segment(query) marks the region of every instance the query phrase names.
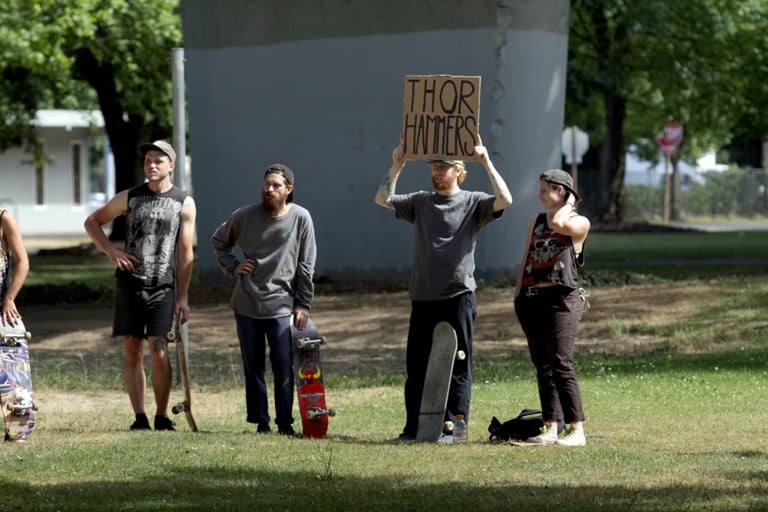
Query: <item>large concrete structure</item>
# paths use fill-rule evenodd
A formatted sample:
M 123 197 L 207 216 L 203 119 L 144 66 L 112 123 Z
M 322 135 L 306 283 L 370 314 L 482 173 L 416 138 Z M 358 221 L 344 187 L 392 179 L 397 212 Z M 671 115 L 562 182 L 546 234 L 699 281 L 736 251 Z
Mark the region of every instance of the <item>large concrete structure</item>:
M 183 0 L 182 5 L 193 181 L 199 212 L 198 230 L 200 275 L 204 278 L 219 276 L 209 241 L 215 227 L 239 206 L 260 200 L 263 172 L 270 163 L 283 162 L 296 171 L 296 202 L 310 209 L 315 220 L 319 254 L 317 275 L 338 280 L 390 279 L 408 276 L 412 261 L 412 228 L 372 202 L 375 192 L 391 162 L 391 151 L 399 141 L 405 74 L 480 75 L 482 79 L 480 134 L 513 193 L 514 203 L 502 218 L 481 233 L 477 254 L 479 279 L 512 276 L 521 258 L 528 219 L 540 208 L 537 198 L 537 176 L 542 170 L 561 165 L 560 137 L 563 127 L 569 0 L 392 0 L 388 2 L 332 0 Z M 431 188 L 429 173 L 423 161 L 409 162 L 398 184 L 398 193 Z M 491 191 L 485 170 L 472 162 L 464 188 Z

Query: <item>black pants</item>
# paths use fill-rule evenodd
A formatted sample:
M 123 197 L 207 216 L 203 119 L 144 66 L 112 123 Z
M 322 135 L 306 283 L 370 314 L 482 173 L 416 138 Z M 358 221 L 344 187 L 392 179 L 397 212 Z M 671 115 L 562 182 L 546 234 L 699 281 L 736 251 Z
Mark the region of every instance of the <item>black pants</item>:
M 423 388 L 434 328 L 441 320 L 450 323 L 457 333 L 458 350 L 464 350 L 466 359 L 455 361 L 451 380 L 445 420 L 454 420 L 456 414 L 463 414 L 467 423 L 469 419 L 472 379 L 472 340 L 477 311 L 476 295 L 472 292 L 468 292 L 449 299 L 437 301 L 413 301 L 407 342 L 405 395 L 406 423 L 402 433 L 415 437 L 418 427 L 418 420 Z
M 544 420 L 550 422 L 564 420 L 567 424 L 585 420 L 579 384 L 572 360 L 578 328 L 584 309 L 584 303 L 577 290 L 558 286 L 554 287 L 535 289 L 536 295 L 527 296 L 524 288 L 515 300 L 515 311 L 527 339 L 530 356 L 536 369 L 539 396 Z

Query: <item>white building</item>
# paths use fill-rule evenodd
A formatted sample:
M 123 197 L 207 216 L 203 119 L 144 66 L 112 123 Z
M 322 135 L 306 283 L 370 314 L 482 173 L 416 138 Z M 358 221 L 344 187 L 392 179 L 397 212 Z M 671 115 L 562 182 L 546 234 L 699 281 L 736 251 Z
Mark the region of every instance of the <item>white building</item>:
M 629 151 L 626 155 L 625 171 L 625 185 L 644 185 L 654 187 L 663 187 L 666 169 L 664 159 L 657 163 L 641 160 Z M 693 184 L 704 184 L 706 172 L 727 170 L 729 166 L 716 163 L 714 151 L 697 160 L 695 166 L 683 160 L 678 161 L 678 167 L 681 172 L 681 186 L 685 188 Z M 673 171 L 671 162 L 668 171 L 671 175 Z
M 109 178 L 107 184 L 99 184 L 102 194 L 92 194 L 90 155 L 94 142 L 105 136 L 103 117 L 99 111 L 41 110 L 37 112 L 36 124 L 46 153 L 50 157 L 50 161 L 41 166 L 36 166 L 31 155 L 22 148 L 13 148 L 0 155 L 0 208 L 8 209 L 17 220 L 24 236 L 80 236 L 84 234 L 83 223 L 87 215 L 102 201 L 114 193 L 113 169 L 111 155 L 106 158 L 105 175 Z

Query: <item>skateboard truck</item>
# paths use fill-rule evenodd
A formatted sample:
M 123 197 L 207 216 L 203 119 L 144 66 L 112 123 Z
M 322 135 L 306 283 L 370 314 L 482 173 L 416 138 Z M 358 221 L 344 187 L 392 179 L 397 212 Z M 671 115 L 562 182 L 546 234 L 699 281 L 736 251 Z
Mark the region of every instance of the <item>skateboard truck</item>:
M 185 400 L 174 405 L 171 410 L 173 414 L 178 414 L 182 412 L 184 412 L 188 410 L 188 404 Z
M 336 412 L 334 409 L 328 409 L 314 408 L 307 411 L 306 414 L 307 419 L 311 420 L 317 417 L 325 415 L 330 416 L 335 416 Z
M 306 337 L 300 338 L 296 340 L 297 346 L 301 349 L 305 349 L 318 346 L 325 344 L 326 340 L 325 337 L 317 337 L 313 338 L 311 337 Z

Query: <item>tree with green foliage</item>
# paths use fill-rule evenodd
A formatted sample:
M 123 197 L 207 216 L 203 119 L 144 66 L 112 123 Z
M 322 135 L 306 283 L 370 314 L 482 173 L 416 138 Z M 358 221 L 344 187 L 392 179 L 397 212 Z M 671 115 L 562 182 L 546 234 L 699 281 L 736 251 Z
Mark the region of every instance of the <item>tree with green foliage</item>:
M 582 126 L 591 136 L 592 144 L 599 147 L 595 169 L 585 169 L 584 176 L 593 170 L 591 205 L 593 214 L 601 220 L 610 222 L 623 221 L 625 158 L 628 146 L 636 147 L 640 157 L 653 161 L 660 159 L 655 137 L 670 116 L 685 127 L 685 138 L 678 156 L 696 157 L 712 147 L 723 148 L 734 136 L 745 133 L 756 139 L 768 133 L 765 111 L 767 100 L 768 66 L 764 57 L 768 49 L 768 3 L 763 0 L 695 0 L 680 2 L 661 0 L 574 0 L 572 4 L 569 40 L 569 70 L 566 107 L 566 124 Z
M 143 174 L 138 146 L 141 142 L 172 136 L 172 98 L 170 56 L 172 48 L 181 46 L 182 38 L 178 0 L 4 0 L 0 8 L 0 72 L 3 82 L 0 88 L 0 105 L 5 122 L 0 124 L 0 152 L 15 146 L 23 146 L 38 159 L 45 157 L 32 124 L 38 108 L 99 108 L 103 114 L 106 130 L 115 159 L 116 186 L 120 191 L 142 181 Z

